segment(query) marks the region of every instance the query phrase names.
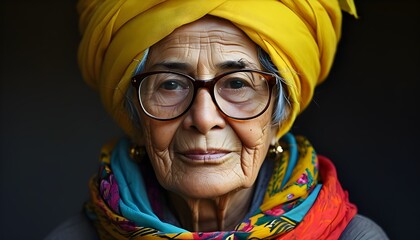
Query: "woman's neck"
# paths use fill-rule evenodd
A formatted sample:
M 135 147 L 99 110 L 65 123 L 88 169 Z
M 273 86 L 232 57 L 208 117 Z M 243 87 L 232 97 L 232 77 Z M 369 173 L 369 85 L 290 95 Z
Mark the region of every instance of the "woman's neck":
M 219 231 L 233 230 L 243 219 L 249 210 L 253 193 L 253 187 L 232 192 L 216 198 L 210 199 L 195 199 L 185 198 L 173 193 L 169 193 L 170 204 L 181 223 L 182 227 L 190 231 L 198 232 Z

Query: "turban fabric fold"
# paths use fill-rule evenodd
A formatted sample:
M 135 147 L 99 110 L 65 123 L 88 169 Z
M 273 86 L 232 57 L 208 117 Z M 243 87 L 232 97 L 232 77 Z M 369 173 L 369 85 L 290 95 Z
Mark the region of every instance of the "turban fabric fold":
M 147 49 L 181 26 L 195 21 L 206 15 L 211 15 L 228 20 L 243 31 L 247 36 L 269 54 L 285 81 L 291 108 L 291 116 L 280 125 L 277 136 L 280 137 L 289 130 L 297 115 L 308 105 L 311 100 L 315 86 L 325 79 L 332 65 L 341 31 L 342 9 L 356 16 L 353 0 L 195 0 L 79 0 L 78 7 L 80 18 L 79 25 L 82 37 L 79 49 L 79 63 L 83 77 L 88 84 L 98 90 L 105 108 L 109 112 L 128 135 L 132 136 L 135 129 L 123 105 L 133 72 Z

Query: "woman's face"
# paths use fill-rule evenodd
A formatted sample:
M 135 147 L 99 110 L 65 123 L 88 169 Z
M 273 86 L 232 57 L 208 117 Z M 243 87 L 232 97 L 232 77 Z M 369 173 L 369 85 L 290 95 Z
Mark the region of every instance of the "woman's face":
M 235 190 L 252 186 L 266 155 L 269 145 L 275 135 L 276 128 L 272 126 L 271 119 L 273 104 L 260 116 L 254 119 L 241 121 L 228 118 L 218 111 L 207 89 L 200 89 L 189 111 L 175 120 L 161 121 L 150 118 L 141 112 L 141 121 L 144 133 L 144 142 L 158 180 L 163 187 L 182 196 L 192 198 L 211 198 L 223 195 Z M 230 22 L 212 17 L 205 17 L 197 21 L 181 27 L 152 47 L 145 68 L 145 72 L 160 70 L 172 70 L 185 73 L 198 79 L 209 79 L 226 71 L 244 68 L 262 69 L 257 57 L 256 45 L 240 30 Z

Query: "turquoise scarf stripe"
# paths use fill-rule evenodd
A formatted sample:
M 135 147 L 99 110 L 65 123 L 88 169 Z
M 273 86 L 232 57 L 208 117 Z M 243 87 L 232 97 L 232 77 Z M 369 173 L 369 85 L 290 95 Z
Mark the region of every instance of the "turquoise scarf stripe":
M 296 165 L 298 158 L 298 146 L 295 137 L 290 133 L 286 133 L 281 139 L 281 141 L 283 141 L 287 143 L 289 147 L 289 160 L 288 162 L 286 171 L 285 176 L 282 181 L 281 188 L 283 188 L 290 177 Z
M 301 222 L 314 203 L 322 187 L 322 184 L 317 184 L 315 187 L 306 199 L 298 206 L 287 212 L 283 214 L 283 216 L 291 219 L 297 222 Z
M 153 212 L 152 208 L 147 195 L 145 184 L 143 180 L 143 177 L 136 162 L 131 160 L 128 154 L 130 145 L 129 141 L 126 139 L 122 139 L 117 144 L 112 152 L 111 161 L 111 167 L 118 184 L 120 197 L 119 204 L 119 208 L 122 215 L 126 218 L 136 223 L 137 226 L 151 227 L 163 232 L 187 232 L 186 230 L 161 221 Z

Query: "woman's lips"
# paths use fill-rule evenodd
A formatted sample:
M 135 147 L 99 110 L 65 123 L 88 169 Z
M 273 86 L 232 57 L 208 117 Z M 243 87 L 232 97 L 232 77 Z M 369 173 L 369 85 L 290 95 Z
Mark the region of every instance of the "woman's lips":
M 200 162 L 211 162 L 215 163 L 223 161 L 225 156 L 229 154 L 231 152 L 229 151 L 218 150 L 212 151 L 192 150 L 194 151 L 190 151 L 182 152 L 181 155 L 186 158 L 187 161 L 191 161 L 196 162 L 196 161 Z
M 218 159 L 226 155 L 226 153 L 205 153 L 201 154 L 185 154 L 184 156 L 193 160 L 211 160 Z

